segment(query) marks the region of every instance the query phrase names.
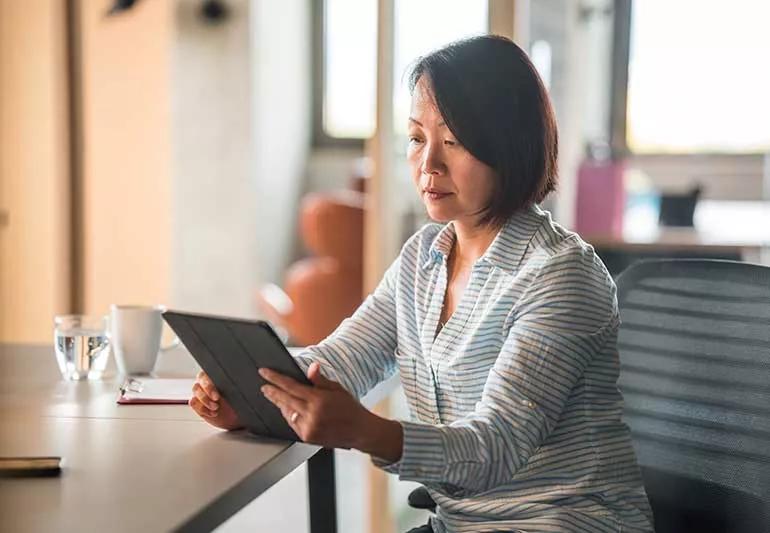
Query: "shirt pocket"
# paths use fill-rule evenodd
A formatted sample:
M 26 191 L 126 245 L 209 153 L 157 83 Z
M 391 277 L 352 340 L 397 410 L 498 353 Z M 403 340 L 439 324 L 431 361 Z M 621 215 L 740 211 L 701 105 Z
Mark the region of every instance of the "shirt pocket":
M 437 405 L 434 386 L 431 377 L 431 370 L 419 351 L 409 351 L 396 349 L 394 354 L 399 370 L 403 390 L 410 413 L 410 420 L 430 424 L 434 424 L 439 422 Z

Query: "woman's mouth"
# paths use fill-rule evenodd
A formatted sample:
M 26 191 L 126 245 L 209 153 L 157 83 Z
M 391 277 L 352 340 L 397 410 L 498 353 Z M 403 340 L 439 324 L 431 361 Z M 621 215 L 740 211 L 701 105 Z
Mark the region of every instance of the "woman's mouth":
M 439 201 L 451 195 L 452 193 L 443 192 L 435 190 L 429 190 L 425 189 L 424 193 L 427 198 L 432 201 Z

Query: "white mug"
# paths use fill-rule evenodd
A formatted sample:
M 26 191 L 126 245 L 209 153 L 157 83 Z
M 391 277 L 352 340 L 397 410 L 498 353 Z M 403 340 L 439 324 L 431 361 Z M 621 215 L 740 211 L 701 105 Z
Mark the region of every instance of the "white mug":
M 115 359 L 119 373 L 125 376 L 136 375 L 147 375 L 152 373 L 156 365 L 159 351 L 166 351 L 178 346 L 180 342 L 177 337 L 167 346 L 161 347 L 160 343 L 163 323 L 162 316 L 165 307 L 159 305 L 149 306 L 112 305 L 110 325 L 111 331 L 111 342 Z

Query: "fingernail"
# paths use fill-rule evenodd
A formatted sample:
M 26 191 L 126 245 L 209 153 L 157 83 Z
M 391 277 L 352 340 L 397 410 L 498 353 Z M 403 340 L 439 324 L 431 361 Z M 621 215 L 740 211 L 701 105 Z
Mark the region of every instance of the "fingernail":
M 219 399 L 219 396 L 217 392 L 213 392 L 212 395 L 212 399 L 216 401 Z
M 217 403 L 211 403 L 210 405 L 210 409 L 214 410 L 214 411 L 218 410 L 219 406 Z
M 264 368 L 260 368 L 258 372 L 259 372 L 260 376 L 264 377 L 263 378 L 267 376 L 268 372 L 268 370 Z

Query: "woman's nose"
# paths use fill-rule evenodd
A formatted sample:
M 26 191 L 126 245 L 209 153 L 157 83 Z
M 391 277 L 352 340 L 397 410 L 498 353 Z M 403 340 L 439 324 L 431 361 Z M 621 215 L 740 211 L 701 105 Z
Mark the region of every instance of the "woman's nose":
M 432 146 L 426 146 L 426 149 L 423 154 L 423 158 L 421 168 L 421 172 L 425 174 L 440 174 L 446 169 L 439 149 Z

